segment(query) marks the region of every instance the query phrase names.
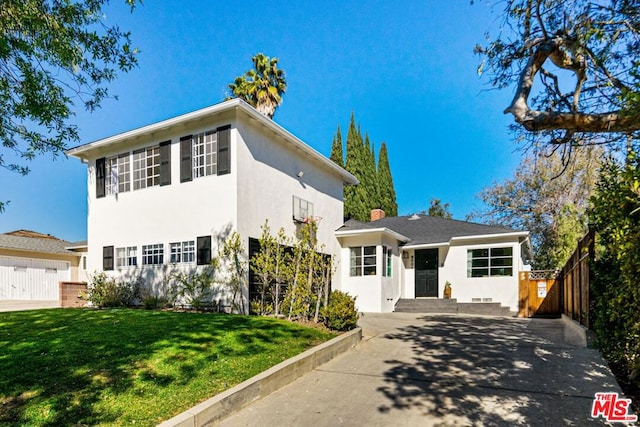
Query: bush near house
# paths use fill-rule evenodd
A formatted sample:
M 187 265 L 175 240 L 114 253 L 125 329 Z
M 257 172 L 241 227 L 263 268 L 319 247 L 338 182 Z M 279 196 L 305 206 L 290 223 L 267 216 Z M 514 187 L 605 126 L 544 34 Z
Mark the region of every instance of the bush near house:
M 357 326 L 358 314 L 355 308 L 355 297 L 352 297 L 347 293 L 335 290 L 331 292 L 331 293 L 328 305 L 321 310 L 321 317 L 324 324 L 330 329 L 340 331 L 346 331 L 354 329 Z

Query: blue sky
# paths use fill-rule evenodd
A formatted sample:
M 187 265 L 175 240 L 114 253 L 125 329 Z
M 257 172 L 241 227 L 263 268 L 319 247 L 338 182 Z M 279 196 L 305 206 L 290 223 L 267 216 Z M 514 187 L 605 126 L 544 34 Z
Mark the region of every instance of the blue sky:
M 386 141 L 401 216 L 428 208 L 431 197 L 448 202 L 455 218 L 462 219 L 473 209 L 481 206 L 475 195 L 484 187 L 511 176 L 521 156 L 507 128 L 511 119 L 502 113 L 512 97 L 512 90 L 494 91 L 475 72 L 481 59 L 472 53 L 476 43 L 483 43 L 487 30 L 495 31 L 498 15 L 480 1 L 471 6 L 469 0 L 388 2 L 328 1 L 318 2 L 280 1 L 275 3 L 147 0 L 131 14 L 123 1 L 115 0 L 106 11 L 106 22 L 131 31 L 134 45 L 140 49 L 139 67 L 123 75 L 109 88 L 120 99 L 105 101 L 100 109 L 90 115 L 78 105 L 76 121 L 79 126 L 82 144 L 220 102 L 226 94 L 228 83 L 251 67 L 250 57 L 259 51 L 279 58 L 279 64 L 287 73 L 288 90 L 274 120 L 328 157 L 336 126 L 340 125 L 345 136 L 351 112 L 378 148 L 381 141 Z M 0 168 L 0 200 L 11 201 L 0 217 L 0 232 L 26 228 L 71 240 L 86 239 L 86 167 L 77 159 L 45 155 L 30 163 L 31 172 L 26 178 Z

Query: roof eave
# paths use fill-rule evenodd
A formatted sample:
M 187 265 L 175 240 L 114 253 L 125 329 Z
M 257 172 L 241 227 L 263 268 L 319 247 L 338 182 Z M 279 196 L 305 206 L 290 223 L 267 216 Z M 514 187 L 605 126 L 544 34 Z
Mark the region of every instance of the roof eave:
M 355 237 L 363 235 L 375 233 L 379 233 L 386 234 L 400 241 L 405 243 L 411 240 L 403 235 L 385 227 L 380 228 L 370 229 L 348 230 L 338 230 L 334 233 L 337 238 L 344 237 Z
M 506 237 L 529 237 L 529 231 L 513 231 L 515 232 L 493 233 L 491 234 L 477 235 L 457 236 L 450 239 L 451 242 L 461 241 L 468 240 L 474 240 L 495 238 Z
M 124 140 L 138 137 L 172 127 L 186 122 L 193 121 L 212 115 L 217 114 L 234 109 L 242 111 L 248 116 L 283 137 L 289 142 L 312 158 L 339 175 L 345 185 L 359 185 L 358 179 L 353 175 L 321 154 L 272 120 L 260 113 L 244 101 L 238 98 L 234 98 L 211 106 L 125 132 L 65 150 L 66 155 L 87 161 L 89 152 Z

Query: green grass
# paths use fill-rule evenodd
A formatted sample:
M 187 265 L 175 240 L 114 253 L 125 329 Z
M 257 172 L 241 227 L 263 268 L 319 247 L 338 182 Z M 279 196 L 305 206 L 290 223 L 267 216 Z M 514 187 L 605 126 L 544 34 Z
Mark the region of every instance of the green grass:
M 283 321 L 259 317 L 117 309 L 110 310 L 55 309 L 0 314 L 0 425 L 58 426 L 63 425 L 155 425 L 244 380 L 333 336 L 328 333 Z

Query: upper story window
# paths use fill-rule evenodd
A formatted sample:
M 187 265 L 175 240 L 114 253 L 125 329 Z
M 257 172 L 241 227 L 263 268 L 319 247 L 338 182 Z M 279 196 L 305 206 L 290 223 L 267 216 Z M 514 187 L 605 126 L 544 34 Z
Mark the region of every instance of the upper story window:
M 193 175 L 194 178 L 217 174 L 217 132 L 207 132 L 192 136 L 192 143 L 193 151 L 192 155 Z
M 96 199 L 113 194 L 130 191 L 133 180 L 133 190 L 159 185 L 171 185 L 171 140 L 162 142 L 158 145 L 134 151 L 132 157 L 130 152 L 124 153 L 108 158 L 97 158 L 95 164 L 96 192 Z M 133 160 L 133 167 L 130 166 Z
M 106 183 L 106 194 L 115 194 L 123 192 L 130 191 L 130 158 L 129 153 L 125 153 L 108 159 L 106 160 L 107 176 L 105 177 Z
M 372 275 L 376 275 L 376 246 L 365 246 L 361 247 L 350 247 L 350 275 L 353 276 Z
M 154 146 L 132 152 L 133 154 L 133 186 L 134 190 L 140 189 L 153 186 L 160 184 L 160 153 L 159 146 Z
M 471 249 L 467 251 L 467 277 L 482 277 L 505 276 L 513 276 L 513 247 L 500 247 L 495 248 Z
M 183 182 L 191 181 L 196 178 L 213 175 L 222 175 L 230 173 L 230 126 L 218 127 L 215 131 L 209 131 L 193 135 L 188 135 L 180 138 L 180 181 Z

